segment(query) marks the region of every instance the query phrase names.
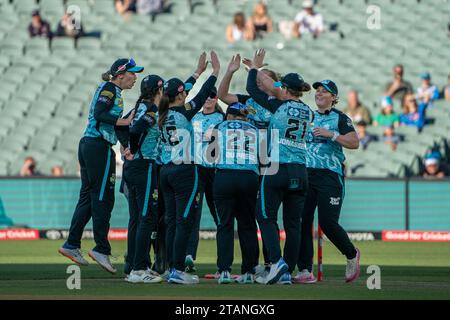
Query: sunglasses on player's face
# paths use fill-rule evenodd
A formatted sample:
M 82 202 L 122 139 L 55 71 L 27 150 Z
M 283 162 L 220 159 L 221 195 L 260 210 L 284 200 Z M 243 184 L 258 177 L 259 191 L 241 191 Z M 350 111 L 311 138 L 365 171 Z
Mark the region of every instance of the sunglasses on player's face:
M 125 64 L 118 67 L 117 72 L 118 73 L 125 71 L 132 68 L 136 66 L 134 59 L 130 58 Z

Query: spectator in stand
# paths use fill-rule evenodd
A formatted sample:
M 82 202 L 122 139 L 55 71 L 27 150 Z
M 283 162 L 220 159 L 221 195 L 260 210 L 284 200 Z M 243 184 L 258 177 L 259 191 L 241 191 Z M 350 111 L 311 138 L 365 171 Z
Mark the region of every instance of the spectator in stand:
M 420 113 L 418 108 L 416 99 L 413 94 L 406 94 L 404 103 L 403 103 L 405 111 L 400 117 L 400 125 L 415 126 L 417 127 L 419 132 L 421 132 L 425 123 L 423 114 Z
M 163 10 L 163 0 L 137 0 L 136 5 L 137 13 L 143 15 L 150 15 L 154 20 L 156 16 L 156 15 L 162 12 Z
M 63 169 L 62 167 L 57 165 L 58 166 L 53 166 L 51 170 L 51 175 L 54 177 L 62 177 L 63 175 Z
M 32 19 L 30 24 L 29 25 L 28 29 L 30 37 L 43 37 L 51 40 L 52 36 L 52 34 L 50 26 L 48 22 L 42 19 L 39 10 L 34 10 L 32 13 Z
M 232 24 L 228 25 L 226 32 L 226 38 L 229 43 L 234 43 L 238 41 L 245 40 L 252 40 L 254 37 L 252 30 L 246 20 L 244 13 L 239 12 L 234 15 Z
M 448 81 L 447 85 L 444 86 L 442 90 L 441 97 L 447 101 L 450 101 L 450 75 L 448 75 Z
M 81 22 L 76 23 L 73 18 L 72 14 L 66 13 L 65 13 L 58 25 L 56 33 L 56 36 L 63 37 L 71 37 L 75 39 L 77 39 L 85 35 Z
M 428 179 L 442 179 L 446 177 L 447 175 L 444 168 L 442 168 L 439 157 L 434 155 L 430 155 L 424 158 L 424 172 L 422 173 L 422 177 Z
M 370 142 L 377 141 L 378 141 L 378 137 L 367 132 L 367 124 L 365 121 L 361 121 L 356 123 L 356 127 L 359 140 L 363 150 L 366 150 Z
M 117 12 L 121 15 L 126 18 L 130 16 L 131 14 L 135 14 L 137 11 L 136 4 L 136 0 L 115 0 L 115 7 Z
M 255 7 L 253 15 L 250 19 L 249 23 L 249 27 L 250 27 L 254 36 L 254 39 L 260 39 L 264 37 L 267 33 L 271 33 L 273 30 L 273 22 L 267 12 L 267 7 L 265 3 L 259 2 Z
M 431 76 L 429 72 L 425 72 L 420 75 L 421 81 L 421 86 L 417 90 L 416 98 L 418 99 L 419 105 L 419 111 L 421 114 L 425 114 L 426 109 L 432 107 L 432 103 L 439 98 L 439 91 L 437 86 L 431 84 Z
M 342 111 L 349 116 L 355 124 L 364 121 L 367 125 L 372 123 L 371 113 L 368 108 L 363 105 L 362 104 L 359 99 L 357 90 L 353 90 L 348 93 L 347 100 L 347 107 Z
M 36 162 L 34 158 L 32 157 L 26 157 L 23 165 L 20 171 L 20 176 L 23 177 L 39 176 L 40 174 L 36 169 Z
M 413 93 L 413 87 L 410 82 L 406 81 L 403 77 L 404 73 L 404 69 L 403 65 L 399 64 L 393 67 L 394 78 L 393 81 L 387 84 L 385 90 L 385 95 L 397 100 L 402 103 L 405 95 L 409 93 Z
M 318 37 L 324 30 L 324 24 L 322 15 L 314 11 L 314 5 L 312 0 L 303 0 L 303 10 L 297 14 L 294 20 L 293 36 L 299 38 L 304 34 L 312 34 L 314 38 Z
M 388 125 L 389 126 L 384 126 L 384 130 L 382 138 L 382 140 L 384 143 L 389 145 L 392 151 L 396 151 L 398 143 L 401 141 L 401 137 L 395 133 L 395 131 L 394 126 L 390 126 Z
M 376 126 L 391 126 L 398 127 L 399 125 L 399 117 L 393 110 L 393 101 L 391 97 L 388 96 L 383 98 L 382 103 L 382 110 L 380 114 L 378 114 L 374 121 L 373 125 Z

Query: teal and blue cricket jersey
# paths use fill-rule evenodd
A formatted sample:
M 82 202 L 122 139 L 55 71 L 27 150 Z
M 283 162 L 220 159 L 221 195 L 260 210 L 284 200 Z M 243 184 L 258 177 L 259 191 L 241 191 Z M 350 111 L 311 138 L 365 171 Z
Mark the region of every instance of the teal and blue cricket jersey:
M 257 103 L 254 99 L 247 95 L 237 95 L 238 101 L 246 105 L 247 109 L 248 109 L 249 113 L 247 117 L 250 123 L 257 127 L 259 129 L 266 129 L 269 127 L 271 118 L 273 114 L 268 110 Z
M 306 155 L 307 151 L 306 146 L 306 140 L 308 132 L 311 130 L 311 123 L 314 117 L 311 109 L 305 104 L 299 101 L 285 101 L 274 114 L 271 120 L 269 128 L 271 137 L 270 144 L 270 155 L 271 161 L 278 161 L 282 164 L 306 164 Z M 274 154 L 274 143 L 277 143 L 279 148 L 278 155 Z
M 218 151 L 216 150 L 217 159 L 216 168 L 221 169 L 244 170 L 253 171 L 259 175 L 259 160 L 258 155 L 259 149 L 258 128 L 245 121 L 235 120 L 230 121 L 225 121 L 215 127 L 215 131 L 214 134 L 217 140 Z
M 257 70 L 253 69 L 249 71 L 247 83 L 247 90 L 254 100 L 263 107 L 273 114 L 270 121 L 269 129 L 270 139 L 269 152 L 270 160 L 282 164 L 306 164 L 306 140 L 307 134 L 311 129 L 311 124 L 314 118 L 314 114 L 310 107 L 301 101 L 288 100 L 284 101 L 268 95 L 257 87 L 256 80 Z
M 203 166 L 211 168 L 214 166 L 213 159 L 208 160 L 209 156 L 207 155 L 208 147 L 210 143 L 211 136 L 211 132 L 214 127 L 224 121 L 224 115 L 221 113 L 216 111 L 216 112 L 209 114 L 204 114 L 202 111 L 196 114 L 191 121 L 193 126 L 194 134 L 194 147 L 195 163 Z
M 114 145 L 118 142 L 118 139 L 115 130 L 115 125 L 117 121 L 122 115 L 124 106 L 122 96 L 122 89 L 110 82 L 103 82 L 97 89 L 91 103 L 88 118 L 88 124 L 84 134 L 85 137 L 102 138 L 110 143 Z
M 313 137 L 312 132 L 308 134 L 307 148 L 308 152 L 307 157 L 307 168 L 328 169 L 340 175 L 344 175 L 343 165 L 345 158 L 342 146 L 338 142 L 322 137 Z M 314 118 L 313 128 L 324 128 L 332 132 L 337 132 L 342 135 L 355 131 L 351 119 L 340 111 L 333 108 L 329 113 L 322 114 L 317 111 L 314 112 L 315 120 Z
M 137 112 L 130 126 L 130 143 L 131 151 L 134 155 L 134 159 L 139 159 L 156 160 L 158 153 L 157 147 L 159 142 L 160 134 L 158 126 L 157 127 L 158 116 L 157 112 L 158 110 L 156 105 L 152 105 L 145 103 L 141 103 L 138 108 Z
M 214 86 L 217 79 L 214 75 L 211 75 L 194 98 L 183 106 L 170 107 L 168 112 L 167 117 L 160 131 L 160 150 L 161 154 L 160 156 L 162 164 L 194 164 L 194 132 L 191 120 L 198 112 L 204 104 L 209 96 L 211 91 Z

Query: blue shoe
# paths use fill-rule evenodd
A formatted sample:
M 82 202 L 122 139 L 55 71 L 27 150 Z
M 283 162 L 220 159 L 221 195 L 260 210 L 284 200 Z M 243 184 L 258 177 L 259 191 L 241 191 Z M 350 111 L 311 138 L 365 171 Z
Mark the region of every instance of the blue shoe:
M 176 270 L 174 270 L 169 277 L 168 282 L 168 283 L 175 284 L 198 284 L 199 280 L 198 276 L 188 274 L 184 272 Z
M 222 271 L 220 275 L 220 279 L 219 277 L 218 282 L 220 284 L 230 284 L 232 281 L 231 276 L 229 271 Z
M 278 281 L 277 284 L 286 285 L 291 285 L 292 283 L 292 278 L 290 273 L 288 272 L 287 272 L 283 274 Z
M 266 284 L 274 284 L 278 282 L 282 275 L 288 271 L 288 266 L 285 262 L 283 258 L 279 258 L 281 259 L 276 263 L 271 266 L 269 274 L 267 276 L 266 280 Z

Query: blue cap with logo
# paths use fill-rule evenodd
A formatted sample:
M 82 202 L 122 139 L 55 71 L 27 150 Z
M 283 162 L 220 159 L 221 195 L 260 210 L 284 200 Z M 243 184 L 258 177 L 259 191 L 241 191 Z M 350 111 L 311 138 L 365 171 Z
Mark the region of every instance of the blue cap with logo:
M 313 84 L 313 88 L 317 90 L 320 86 L 324 87 L 326 90 L 336 96 L 338 95 L 338 89 L 336 85 L 333 81 L 329 80 L 321 80 L 323 81 L 316 82 Z
M 174 78 L 170 79 L 164 83 L 164 94 L 166 94 L 170 97 L 174 98 L 175 97 L 182 92 L 191 90 L 193 88 L 193 84 L 189 83 L 185 83 L 181 80 L 177 78 Z
M 303 78 L 300 74 L 296 73 L 289 73 L 282 77 L 280 81 L 273 84 L 273 86 L 278 88 L 285 87 L 293 90 L 300 91 L 301 91 L 302 88 L 305 82 Z
M 131 57 L 130 59 L 122 58 L 123 59 L 119 59 L 114 62 L 110 69 L 111 75 L 114 77 L 125 72 L 140 73 L 144 71 L 144 68 L 136 65 L 136 62 Z

